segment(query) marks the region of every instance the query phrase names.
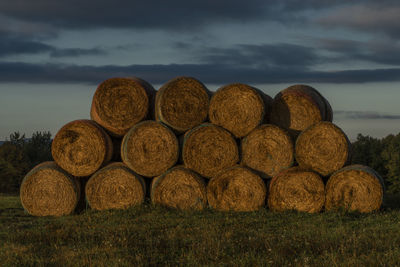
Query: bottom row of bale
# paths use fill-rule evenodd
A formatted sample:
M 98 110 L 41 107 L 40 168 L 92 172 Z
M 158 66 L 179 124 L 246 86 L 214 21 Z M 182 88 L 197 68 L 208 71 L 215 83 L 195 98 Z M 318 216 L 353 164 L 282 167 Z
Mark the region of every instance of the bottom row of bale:
M 265 180 L 247 167 L 237 166 L 225 169 L 212 178 L 208 182 L 196 173 L 182 166 L 175 166 L 163 174 L 151 180 L 151 184 L 146 183 L 151 179 L 144 179 L 131 170 L 121 162 L 114 162 L 102 168 L 94 174 L 84 183 L 85 179 L 78 180 L 59 167 L 53 162 L 44 162 L 33 169 L 25 176 L 20 189 L 20 196 L 23 207 L 29 214 L 37 216 L 55 216 L 68 215 L 75 211 L 80 200 L 85 199 L 87 204 L 94 210 L 123 209 L 143 203 L 148 194 L 153 204 L 185 210 L 189 209 L 200 210 L 209 207 L 213 209 L 225 211 L 252 211 L 260 209 L 266 205 L 273 211 L 294 210 L 313 213 L 325 210 L 343 209 L 362 212 L 371 212 L 379 209 L 383 203 L 384 185 L 382 179 L 374 170 L 366 166 L 358 165 L 351 165 L 339 170 L 329 177 L 326 181 L 314 172 L 294 167 L 282 171 L 270 180 Z

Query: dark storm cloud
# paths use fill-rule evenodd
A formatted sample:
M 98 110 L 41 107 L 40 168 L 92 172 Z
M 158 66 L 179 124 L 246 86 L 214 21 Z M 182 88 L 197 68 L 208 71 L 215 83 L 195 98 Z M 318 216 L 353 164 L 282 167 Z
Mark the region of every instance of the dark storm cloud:
M 87 28 L 101 28 L 105 27 L 120 28 L 154 29 L 191 30 L 221 22 L 236 22 L 240 23 L 254 21 L 281 21 L 287 23 L 292 23 L 300 17 L 305 18 L 303 11 L 330 8 L 350 1 L 339 0 L 333 1 L 301 0 L 288 0 L 284 1 L 268 0 L 254 0 L 245 2 L 238 0 L 217 0 L 189 1 L 185 0 L 153 1 L 130 1 L 126 0 L 114 1 L 105 0 L 89 1 L 73 0 L 65 1 L 43 0 L 39 1 L 25 0 L 1 0 L 0 5 L 0 14 L 26 21 L 51 24 L 59 27 L 80 29 Z
M 24 35 L 7 32 L 0 32 L 0 57 L 4 57 L 8 56 L 26 54 L 38 54 L 49 53 L 51 57 L 76 57 L 88 55 L 102 55 L 106 54 L 106 50 L 99 48 L 91 48 L 87 49 L 79 48 L 59 48 L 45 43 L 41 41 L 37 40 L 31 36 Z
M 104 55 L 108 53 L 104 50 L 99 48 L 86 49 L 80 48 L 68 48 L 66 49 L 54 49 L 50 54 L 51 57 L 75 57 L 91 55 Z
M 334 112 L 336 117 L 346 118 L 351 119 L 383 119 L 394 120 L 398 120 L 400 119 L 400 115 L 396 115 L 382 114 L 377 112 L 371 111 L 347 111 L 339 110 Z
M 389 40 L 379 40 L 361 41 L 338 39 L 320 39 L 316 41 L 318 47 L 328 51 L 333 52 L 337 54 L 336 60 L 340 62 L 359 60 L 368 62 L 384 64 L 391 65 L 400 65 L 400 44 Z
M 218 21 L 238 21 L 240 22 L 259 19 L 266 14 L 264 10 L 266 6 L 263 0 L 255 0 L 250 4 L 246 4 L 238 0 L 232 0 L 216 1 L 212 0 L 196 1 L 173 0 L 167 1 L 120 1 L 98 0 L 97 1 L 65 0 L 56 1 L 50 0 L 35 1 L 27 0 L 17 0 L 9 1 L 5 0 L 0 2 L 0 13 L 8 16 L 27 21 L 46 23 L 68 28 L 89 28 L 116 27 L 129 28 L 127 27 L 140 28 L 195 28 Z
M 0 35 L 0 57 L 5 56 L 19 54 L 34 54 L 47 52 L 55 50 L 52 46 L 37 41 L 15 37 L 8 37 Z
M 17 82 L 21 81 L 35 83 L 89 83 L 96 84 L 109 77 L 114 77 L 137 76 L 156 84 L 163 83 L 172 78 L 178 76 L 193 76 L 206 83 L 222 84 L 226 83 L 239 82 L 252 84 L 263 83 L 315 83 L 319 82 L 338 83 L 354 83 L 388 81 L 400 81 L 400 68 L 388 69 L 366 70 L 338 71 L 334 72 L 308 71 L 296 69 L 281 68 L 251 68 L 244 66 L 238 66 L 211 64 L 180 64 L 160 65 L 100 66 L 87 66 L 44 64 L 33 64 L 4 62 L 0 64 L 0 82 Z
M 315 49 L 299 45 L 283 43 L 279 43 L 277 44 L 269 44 L 251 45 L 245 44 L 237 45 L 231 48 L 204 47 L 194 51 L 197 54 L 195 58 L 201 62 L 212 64 L 231 64 L 249 66 L 255 66 L 259 67 L 266 66 L 285 66 L 288 68 L 306 68 L 315 64 L 320 60 L 319 56 L 315 53 Z
M 241 23 L 271 21 L 277 21 L 287 24 L 294 24 L 302 28 L 306 22 L 316 23 L 328 27 L 342 27 L 374 33 L 379 32 L 384 32 L 393 36 L 400 36 L 400 2 L 392 0 L 375 1 L 371 0 L 332 0 L 328 1 L 312 0 L 254 0 L 245 2 L 238 0 L 218 0 L 188 1 L 184 0 L 156 1 L 122 0 L 117 1 L 101 0 L 94 1 L 68 0 L 42 0 L 38 1 L 26 0 L 1 0 L 0 5 L 0 15 L 26 22 L 47 25 L 57 28 L 66 28 L 80 30 L 91 28 L 120 28 L 178 30 L 193 31 L 205 27 L 211 27 L 217 23 Z

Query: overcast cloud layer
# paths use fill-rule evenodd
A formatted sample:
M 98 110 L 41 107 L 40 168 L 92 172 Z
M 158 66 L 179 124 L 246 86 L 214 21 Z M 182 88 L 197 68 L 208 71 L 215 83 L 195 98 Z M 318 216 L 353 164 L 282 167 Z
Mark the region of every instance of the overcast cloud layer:
M 225 83 L 233 80 L 260 83 L 305 82 L 353 83 L 383 81 L 398 81 L 400 69 L 400 5 L 399 1 L 298 1 L 272 1 L 255 0 L 246 2 L 240 1 L 185 1 L 181 0 L 163 1 L 88 1 L 66 0 L 60 1 L 2 0 L 0 6 L 0 82 L 84 82 L 95 83 L 107 76 L 141 76 L 152 82 L 164 82 L 175 75 L 189 75 L 201 78 L 206 82 Z M 96 30 L 104 42 L 85 40 L 85 45 L 77 40 L 60 41 L 69 32 L 83 35 Z M 105 32 L 122 31 L 133 36 L 130 42 L 122 43 L 116 46 L 108 45 L 111 39 L 127 38 L 121 35 L 101 36 L 101 30 Z M 245 39 L 236 38 L 234 42 L 219 38 L 219 32 L 250 36 Z M 155 64 L 149 46 L 154 50 L 163 51 L 164 62 Z M 176 37 L 160 39 L 137 38 L 148 34 Z M 131 63 L 119 63 L 118 59 L 128 53 L 132 58 Z M 278 33 L 285 30 L 296 33 L 289 36 Z M 146 65 L 145 57 L 153 60 Z M 132 43 L 139 44 L 129 48 Z M 136 63 L 140 57 L 141 63 Z

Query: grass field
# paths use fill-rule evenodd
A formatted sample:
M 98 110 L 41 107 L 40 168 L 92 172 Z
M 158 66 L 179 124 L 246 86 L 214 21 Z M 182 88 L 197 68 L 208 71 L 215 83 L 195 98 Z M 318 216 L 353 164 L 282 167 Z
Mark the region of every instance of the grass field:
M 229 213 L 207 210 L 200 212 L 184 212 L 146 205 L 121 211 L 96 212 L 88 210 L 76 215 L 57 218 L 45 217 L 39 218 L 30 216 L 24 212 L 17 196 L 0 195 L 0 266 L 183 266 L 400 266 L 400 197 L 389 198 L 383 211 L 367 215 L 357 213 L 333 212 L 317 214 L 307 214 L 292 212 L 274 213 L 264 209 L 258 212 L 244 213 Z

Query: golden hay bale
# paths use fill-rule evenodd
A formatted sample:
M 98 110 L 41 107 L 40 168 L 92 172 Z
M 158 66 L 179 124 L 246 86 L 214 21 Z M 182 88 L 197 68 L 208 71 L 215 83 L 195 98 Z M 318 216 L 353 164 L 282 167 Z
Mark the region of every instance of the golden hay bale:
M 143 121 L 132 127 L 124 137 L 121 146 L 121 156 L 124 163 L 135 172 L 143 176 L 152 177 L 160 175 L 173 166 L 177 162 L 179 155 L 179 146 L 178 141 L 174 133 L 166 126 L 161 123 L 153 121 Z
M 201 82 L 194 78 L 190 77 L 178 77 L 169 81 L 160 88 L 156 94 L 155 109 L 156 120 L 161 122 L 169 126 L 177 132 L 182 133 L 200 124 L 206 120 L 208 112 L 209 100 L 209 95 L 210 93 L 206 87 Z
M 252 211 L 257 210 L 264 206 L 267 190 L 264 181 L 256 174 L 247 168 L 239 166 L 233 166 L 235 167 L 227 168 L 219 173 L 210 180 L 207 186 L 207 196 L 209 204 L 211 207 L 217 210 L 228 211 Z
M 283 90 L 274 97 L 271 109 L 271 118 L 270 122 L 288 130 L 293 137 L 297 137 L 298 134 L 310 126 L 320 121 L 332 121 L 332 110 L 328 101 L 315 89 L 306 85 L 293 85 Z
M 210 122 L 223 127 L 232 133 L 235 137 L 239 138 L 245 136 L 256 127 L 263 122 L 265 115 L 265 108 L 263 99 L 256 89 L 244 84 L 236 83 L 224 86 L 220 88 L 215 92 L 210 101 L 209 112 L 209 116 Z
M 200 210 L 204 209 L 207 205 L 206 186 L 204 179 L 194 172 L 182 166 L 177 166 L 172 168 L 160 176 L 154 178 L 151 187 L 151 199 L 152 203 L 183 210 L 187 210 L 191 209 Z
M 131 170 L 124 164 L 120 162 L 114 162 L 101 169 L 91 176 L 88 181 L 85 188 L 86 198 L 91 208 L 95 210 L 120 209 L 125 209 L 131 206 L 138 205 L 144 202 L 146 191 L 143 178 L 138 175 Z
M 239 161 L 239 153 L 237 143 L 231 134 L 223 128 L 212 124 L 207 123 L 196 127 L 186 133 L 184 136 L 182 151 L 182 157 L 185 167 L 193 170 L 204 177 L 209 178 L 213 176 L 218 172 L 225 168 L 233 166 Z
M 79 200 L 80 192 L 79 184 L 76 179 L 60 168 L 53 162 L 44 162 L 33 168 L 23 179 L 20 189 L 20 197 L 22 205 L 28 213 L 34 216 L 61 216 L 71 214 L 75 209 Z
M 110 134 L 121 138 L 132 126 L 146 118 L 149 113 L 149 110 L 155 93 L 155 89 L 150 84 L 143 80 L 138 78 L 111 78 L 102 82 L 98 87 L 93 97 L 90 114 L 92 119 L 98 123 L 107 130 Z
M 113 147 L 111 139 L 103 129 L 93 121 L 89 120 L 75 120 L 63 126 L 57 133 L 52 143 L 52 155 L 55 162 L 62 168 L 72 175 L 80 177 L 91 175 L 103 165 L 111 160 Z
M 310 212 L 308 213 L 320 212 L 325 202 L 325 193 L 323 179 L 317 174 L 315 172 L 302 170 L 298 167 L 293 167 L 282 171 L 280 173 L 273 177 L 269 185 L 268 204 L 270 210 L 276 211 L 295 210 L 303 212 Z
M 357 211 L 365 213 L 378 210 L 382 205 L 384 193 L 384 183 L 379 174 L 369 167 L 360 165 L 350 165 L 335 172 L 329 179 L 326 186 L 326 196 L 325 209 L 330 210 L 343 209 L 353 211 Z
M 313 125 L 301 133 L 297 139 L 295 146 L 295 154 L 296 160 L 301 167 L 305 169 L 310 169 L 317 172 L 323 176 L 327 176 L 343 167 L 348 161 L 350 157 L 350 143 L 345 133 L 341 129 L 331 122 L 320 122 Z
M 241 146 L 241 151 L 242 155 L 241 160 L 241 164 L 259 172 L 260 172 L 263 178 L 268 178 L 274 176 L 282 170 L 292 166 L 294 162 L 294 147 L 292 139 L 286 131 L 277 126 L 269 124 L 263 124 L 255 129 L 242 139 Z

